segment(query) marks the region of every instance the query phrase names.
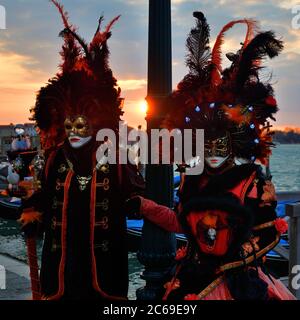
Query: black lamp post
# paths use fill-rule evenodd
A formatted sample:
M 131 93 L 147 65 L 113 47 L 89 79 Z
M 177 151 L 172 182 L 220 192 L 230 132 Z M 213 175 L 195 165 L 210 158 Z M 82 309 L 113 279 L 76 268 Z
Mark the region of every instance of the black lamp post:
M 149 0 L 149 33 L 148 66 L 148 94 L 146 99 L 148 103 L 147 126 L 148 136 L 151 137 L 150 133 L 152 129 L 159 129 L 161 122 L 164 117 L 161 110 L 162 100 L 172 92 L 172 56 L 171 33 L 171 0 Z M 176 240 L 174 234 L 167 232 L 147 221 L 144 222 L 141 246 L 138 256 L 139 261 L 146 267 L 141 277 L 146 281 L 146 286 L 137 290 L 137 299 L 142 300 L 152 300 L 160 298 L 163 292 L 163 284 L 166 278 L 170 273 L 170 267 L 174 259 L 176 251 Z M 162 205 L 173 206 L 173 166 L 169 165 L 154 165 L 148 164 L 146 170 L 147 197 Z

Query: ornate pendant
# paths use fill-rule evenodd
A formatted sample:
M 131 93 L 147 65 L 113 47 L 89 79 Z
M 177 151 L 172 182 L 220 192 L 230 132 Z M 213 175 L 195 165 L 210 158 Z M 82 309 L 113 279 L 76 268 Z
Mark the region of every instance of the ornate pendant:
M 86 190 L 87 187 L 92 178 L 92 176 L 84 177 L 78 176 L 76 177 L 79 184 L 79 188 L 81 192 L 82 191 Z
M 212 228 L 209 228 L 207 232 L 207 233 L 208 238 L 212 241 L 215 241 L 216 239 L 217 233 L 216 229 Z

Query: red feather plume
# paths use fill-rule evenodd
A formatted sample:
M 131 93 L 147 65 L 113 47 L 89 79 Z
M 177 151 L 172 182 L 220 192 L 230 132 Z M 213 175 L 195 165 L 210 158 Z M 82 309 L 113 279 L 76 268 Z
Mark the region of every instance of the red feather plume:
M 221 47 L 224 42 L 224 37 L 226 32 L 231 29 L 234 25 L 239 24 L 246 24 L 248 29 L 244 43 L 244 48 L 246 47 L 253 37 L 256 29 L 257 29 L 257 26 L 256 21 L 249 19 L 241 19 L 243 20 L 238 20 L 232 21 L 225 25 L 217 37 L 215 44 L 212 51 L 212 63 L 215 67 L 212 72 L 212 77 L 211 79 L 213 84 L 216 85 L 220 84 L 221 80 L 222 64 L 222 54 Z
M 106 27 L 104 32 L 101 32 L 100 25 L 102 19 L 100 19 L 99 27 L 90 45 L 90 50 L 92 50 L 95 48 L 97 48 L 104 42 L 108 39 L 108 36 L 112 27 L 115 23 L 117 21 L 118 21 L 121 16 L 120 14 L 119 16 L 115 17 Z
M 64 6 L 59 3 L 58 1 L 54 0 L 50 0 L 57 8 L 59 11 L 62 17 L 62 18 L 65 28 L 70 29 L 71 29 L 72 26 L 69 24 L 69 20 L 68 13 L 64 10 Z

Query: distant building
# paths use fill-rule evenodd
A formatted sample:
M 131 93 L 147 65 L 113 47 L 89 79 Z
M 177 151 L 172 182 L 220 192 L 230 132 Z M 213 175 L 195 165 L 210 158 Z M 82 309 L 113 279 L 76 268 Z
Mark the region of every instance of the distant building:
M 15 136 L 14 129 L 15 124 L 12 124 L 8 125 L 0 125 L 0 156 L 1 158 L 6 157 L 7 151 L 9 151 L 11 147 L 12 138 Z M 31 138 L 32 149 L 33 148 L 40 148 L 40 140 L 38 135 L 35 129 L 33 124 L 29 123 L 25 123 L 27 124 L 24 124 L 25 130 L 25 134 L 28 134 Z

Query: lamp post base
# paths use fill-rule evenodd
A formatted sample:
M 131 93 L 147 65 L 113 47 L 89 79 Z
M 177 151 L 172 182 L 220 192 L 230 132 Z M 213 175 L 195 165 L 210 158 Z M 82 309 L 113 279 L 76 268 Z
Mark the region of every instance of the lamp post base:
M 175 270 L 174 260 L 176 253 L 176 241 L 175 234 L 167 232 L 148 221 L 145 220 L 143 228 L 141 249 L 137 254 L 138 259 L 145 267 L 145 269 L 141 276 L 142 279 L 146 281 L 146 286 L 137 290 L 136 295 L 138 300 L 152 300 L 161 299 L 164 293 L 164 284 L 172 277 Z

